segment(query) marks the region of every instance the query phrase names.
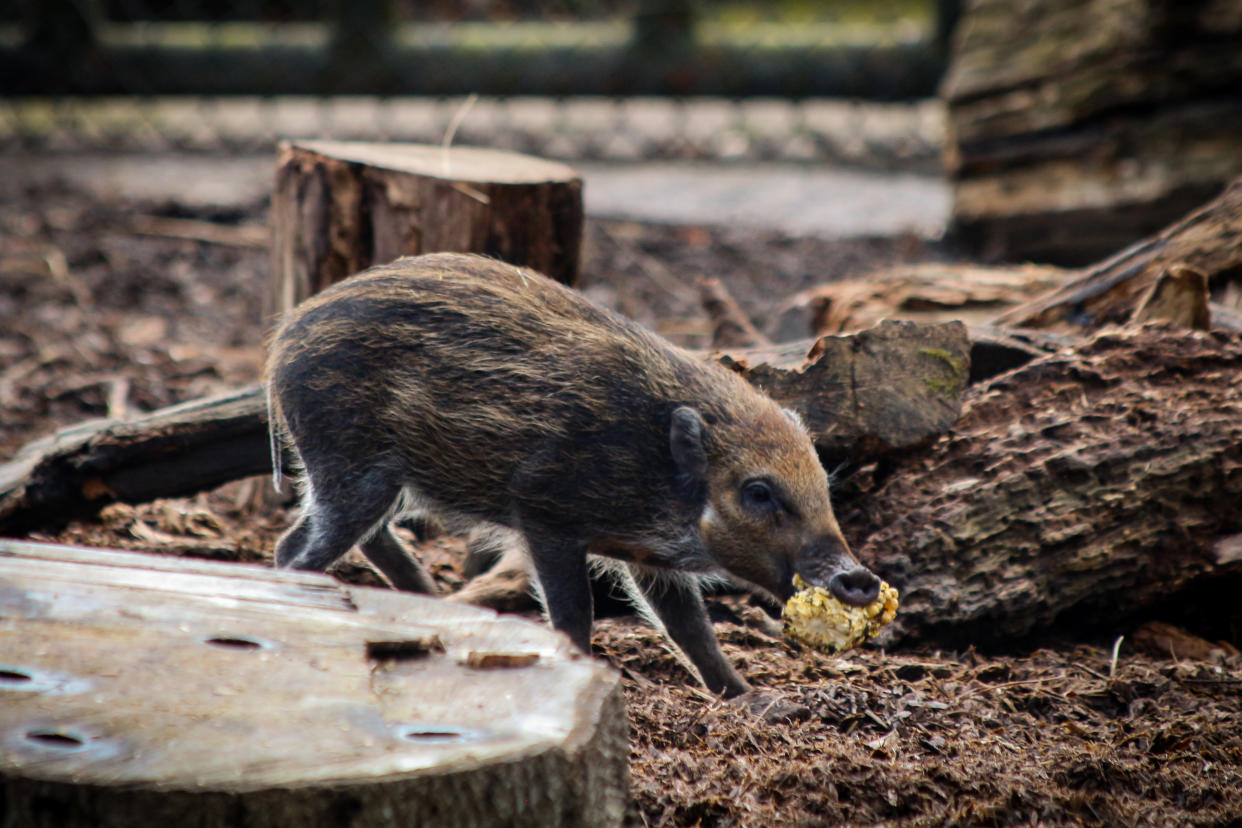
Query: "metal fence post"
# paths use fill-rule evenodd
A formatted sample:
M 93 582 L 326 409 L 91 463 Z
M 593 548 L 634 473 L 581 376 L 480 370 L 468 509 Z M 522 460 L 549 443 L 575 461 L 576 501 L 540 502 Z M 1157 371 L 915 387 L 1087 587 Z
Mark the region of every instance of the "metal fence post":
M 947 57 L 952 46 L 952 38 L 961 14 L 961 0 L 937 0 L 936 7 L 937 13 L 935 35 L 937 49 L 942 56 Z
M 49 92 L 69 91 L 95 51 L 98 43 L 98 27 L 103 17 L 99 0 L 24 0 L 22 11 L 24 34 L 23 48 L 43 68 L 50 86 Z
M 333 31 L 327 68 L 322 87 L 329 92 L 354 91 L 364 89 L 374 92 L 396 92 L 397 76 L 391 64 L 397 15 L 395 0 L 333 0 L 331 6 Z
M 641 0 L 632 20 L 630 47 L 620 70 L 632 79 L 648 78 L 652 81 L 639 81 L 639 85 L 651 82 L 663 93 L 677 94 L 684 91 L 683 86 L 693 79 L 680 70 L 693 58 L 695 46 L 696 0 Z

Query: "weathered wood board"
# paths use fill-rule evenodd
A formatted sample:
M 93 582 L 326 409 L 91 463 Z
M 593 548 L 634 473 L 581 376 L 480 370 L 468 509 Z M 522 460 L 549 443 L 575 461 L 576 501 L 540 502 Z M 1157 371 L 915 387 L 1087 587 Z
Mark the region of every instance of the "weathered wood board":
M 618 680 L 609 669 L 574 650 L 563 636 L 537 624 L 471 607 L 389 591 L 344 586 L 325 576 L 248 566 L 0 540 L 0 823 L 7 825 L 156 825 L 187 821 L 197 826 L 620 825 L 628 803 L 626 724 Z

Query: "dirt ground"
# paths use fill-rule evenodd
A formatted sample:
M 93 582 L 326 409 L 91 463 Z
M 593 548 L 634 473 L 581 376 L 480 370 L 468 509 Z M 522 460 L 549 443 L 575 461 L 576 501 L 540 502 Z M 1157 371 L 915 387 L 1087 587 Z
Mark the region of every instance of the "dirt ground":
M 712 608 L 726 652 L 753 682 L 807 708 L 801 721 L 764 721 L 698 690 L 657 632 L 628 614 L 601 620 L 595 638 L 596 652 L 623 673 L 631 723 L 631 761 L 636 825 L 729 826 L 874 824 L 913 825 L 1106 824 L 1113 825 L 1242 825 L 1242 662 L 1226 654 L 1195 661 L 1135 650 L 1128 629 L 1084 630 L 1074 637 L 1016 642 L 1004 652 L 860 649 L 836 658 L 812 652 L 775 637 L 763 612 L 742 596 L 713 598 Z M 85 418 L 143 411 L 253 381 L 259 375 L 266 273 L 265 204 L 229 211 L 192 210 L 170 203 L 100 202 L 68 188 L 0 187 L 0 462 L 33 437 Z M 765 321 L 781 298 L 811 283 L 863 273 L 884 264 L 946 257 L 947 252 L 913 238 L 829 241 L 744 230 L 590 222 L 582 283 L 587 293 L 688 345 L 703 344 L 707 328 L 692 282 L 696 274 L 720 276 L 757 321 Z M 265 561 L 293 511 L 251 479 L 191 498 L 107 507 L 97 518 L 31 534 L 36 539 L 241 561 Z M 461 540 L 445 536 L 423 543 L 422 551 L 445 590 L 460 587 Z M 361 559 L 347 561 L 335 574 L 356 583 L 381 584 Z

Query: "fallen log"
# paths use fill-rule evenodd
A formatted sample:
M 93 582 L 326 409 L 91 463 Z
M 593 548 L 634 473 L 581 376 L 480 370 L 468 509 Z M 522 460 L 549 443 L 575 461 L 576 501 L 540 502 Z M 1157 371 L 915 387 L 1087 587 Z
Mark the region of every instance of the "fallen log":
M 983 324 L 1005 309 L 1060 286 L 1075 272 L 1054 267 L 1033 265 L 987 267 L 961 263 L 924 263 L 881 270 L 859 278 L 835 281 L 806 289 L 789 298 L 778 308 L 776 329 L 799 337 L 852 332 L 872 326 L 884 319 L 903 319 L 927 323 L 957 320 L 970 324 Z
M 938 263 L 892 268 L 857 279 L 843 280 L 809 288 L 791 297 L 779 308 L 776 329 L 796 337 L 852 332 L 870 327 L 885 319 L 900 319 L 928 323 L 958 320 L 966 323 L 970 347 L 970 382 L 979 382 L 1072 342 L 1072 337 L 983 324 L 1001 310 L 1063 283 L 1073 271 L 1033 265 L 998 267 Z
M 271 463 L 263 386 L 257 384 L 235 392 L 180 404 L 129 420 L 97 420 L 75 425 L 23 447 L 11 462 L 0 466 L 0 534 L 19 534 L 93 512 L 112 501 L 135 503 L 196 493 L 242 477 L 269 473 Z M 927 443 L 955 421 L 969 370 L 968 344 L 961 324 L 919 326 L 912 323 L 887 323 L 851 337 L 828 337 L 778 349 L 729 352 L 719 356 L 720 361 L 801 413 L 822 453 L 838 462 L 847 458 L 861 463 L 883 452 Z M 881 378 L 859 383 L 855 377 Z
M 186 402 L 127 420 L 97 419 L 70 426 L 22 447 L 10 462 L 0 466 L 0 534 L 21 535 L 35 528 L 59 524 L 113 502 L 140 503 L 157 498 L 190 495 L 240 478 L 272 472 L 263 386 L 257 384 L 233 392 Z
M 958 318 L 967 322 L 971 346 L 971 382 L 977 382 L 1073 343 L 1080 336 L 1102 326 L 1163 320 L 1188 328 L 1242 331 L 1242 244 L 1242 182 L 1240 178 L 1217 198 L 1156 234 L 1093 266 L 1076 271 L 1030 265 L 1010 267 L 941 264 L 889 269 L 864 278 L 819 285 L 793 296 L 781 307 L 779 329 L 819 335 L 851 330 L 887 317 L 928 321 Z M 997 315 L 998 306 L 1011 305 Z
M 963 414 L 950 433 L 928 449 L 904 458 L 880 485 L 839 509 L 843 528 L 860 558 L 902 591 L 901 609 L 887 643 L 929 640 L 947 644 L 987 644 L 1026 635 L 1072 617 L 1076 636 L 1091 631 L 1114 635 L 1121 618 L 1207 580 L 1242 571 L 1242 516 L 1237 507 L 1242 484 L 1242 335 L 1146 326 L 1102 333 L 1076 347 L 1041 358 L 969 391 Z
M 1223 305 L 1219 323 L 1225 327 L 1232 315 L 1230 305 L 1238 301 L 1242 279 L 1242 179 L 1236 180 L 1220 196 L 1149 238 L 1136 243 L 1104 261 L 1087 268 L 1057 288 L 1004 311 L 993 319 L 993 325 L 1079 333 L 1108 324 L 1122 324 L 1129 321 L 1141 300 L 1160 277 L 1172 269 L 1189 268 L 1206 275 L 1209 294 Z

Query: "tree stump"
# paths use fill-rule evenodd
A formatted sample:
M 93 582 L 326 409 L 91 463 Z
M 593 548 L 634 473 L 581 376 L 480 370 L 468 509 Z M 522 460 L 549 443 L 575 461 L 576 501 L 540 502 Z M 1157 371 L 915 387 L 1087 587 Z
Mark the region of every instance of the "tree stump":
M 314 293 L 371 265 L 385 263 L 403 255 L 445 251 L 480 253 L 536 270 L 568 285 L 577 283 L 583 222 L 582 179 L 569 166 L 528 156 L 489 149 L 406 144 L 301 140 L 280 145 L 273 203 L 272 310 L 282 313 Z
M 61 827 L 173 825 L 323 828 L 404 825 L 469 826 L 622 825 L 628 802 L 627 727 L 618 677 L 549 628 L 479 609 L 385 590 L 346 587 L 324 576 L 256 567 L 0 540 L 0 820 L 6 825 Z
M 1242 6 L 1234 2 L 1188 3 L 1174 0 L 1034 0 L 1017 4 L 1000 0 L 973 0 L 965 2 L 942 91 L 949 110 L 949 167 L 955 182 L 953 222 L 958 234 L 989 258 L 1083 265 L 1152 232 L 1213 195 L 1232 177 L 1242 173 L 1242 145 L 1235 139 L 1242 129 Z

